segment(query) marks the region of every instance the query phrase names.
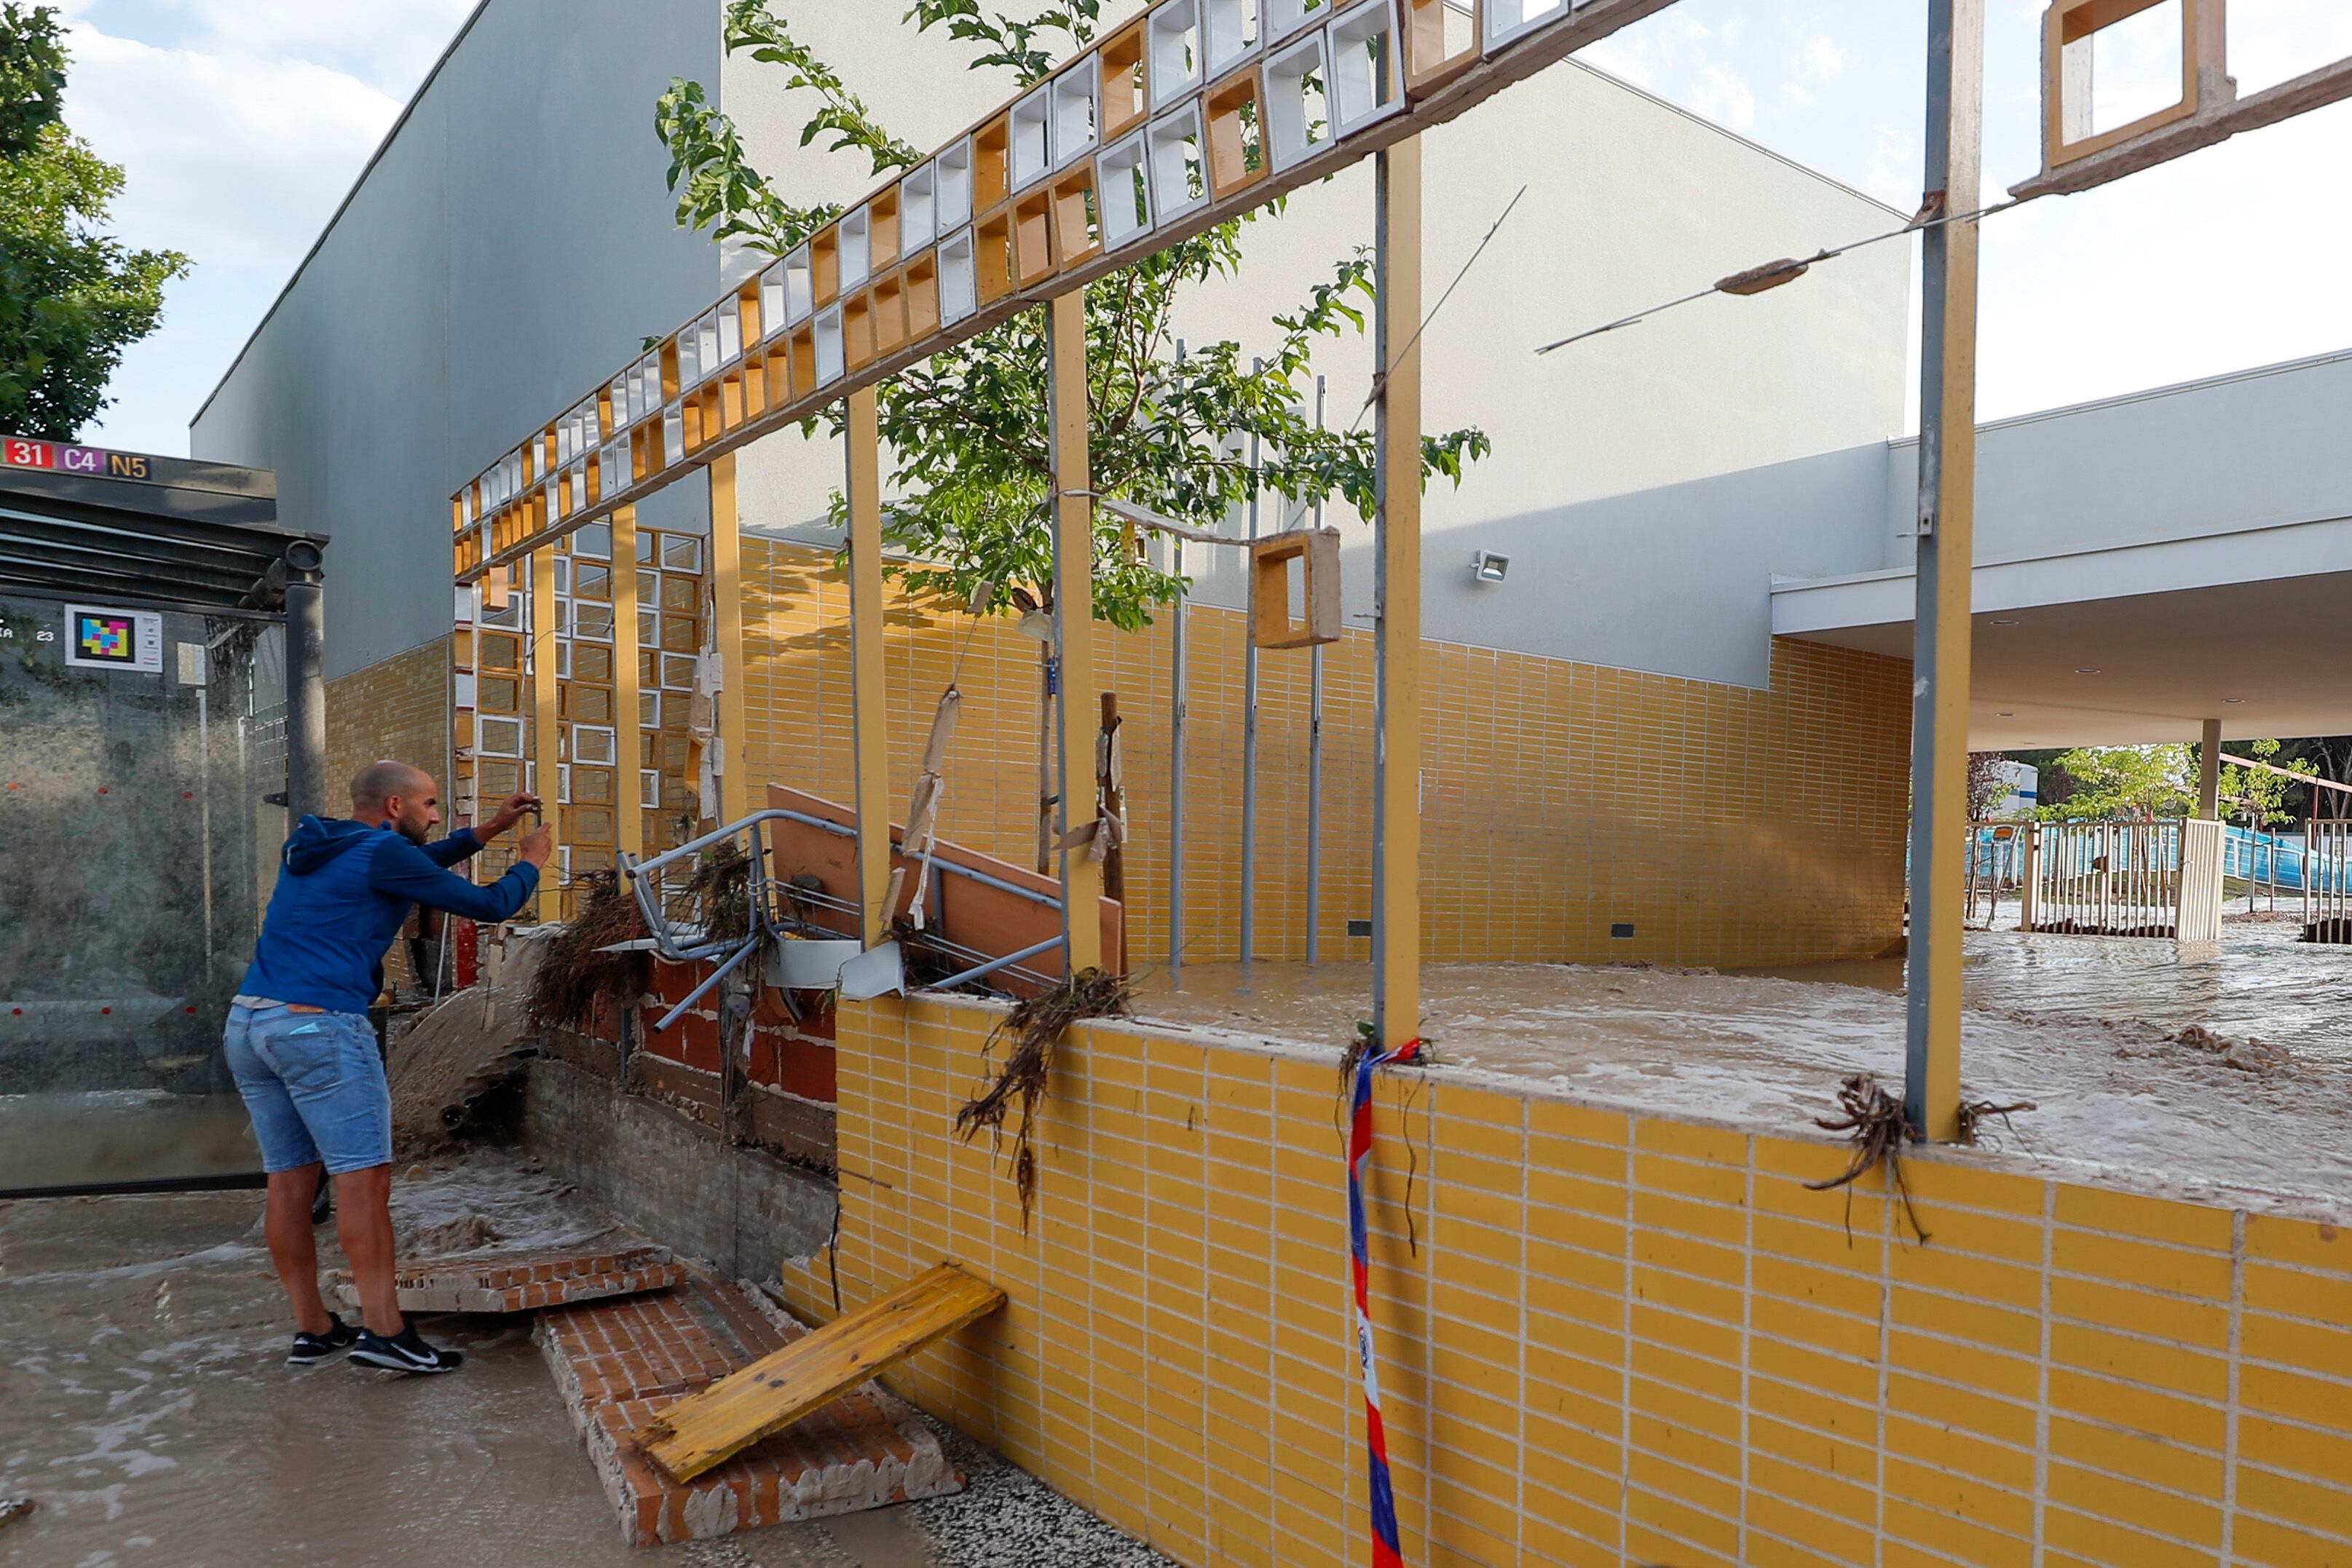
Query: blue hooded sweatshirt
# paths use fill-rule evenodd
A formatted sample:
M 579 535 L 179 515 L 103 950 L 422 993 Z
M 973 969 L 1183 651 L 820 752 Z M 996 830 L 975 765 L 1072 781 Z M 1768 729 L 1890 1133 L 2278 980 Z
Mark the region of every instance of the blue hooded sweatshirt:
M 445 869 L 478 852 L 482 843 L 468 828 L 422 849 L 388 826 L 304 815 L 283 848 L 280 873 L 266 914 L 264 929 L 239 993 L 346 1013 L 364 1014 L 381 990 L 381 960 L 415 903 L 483 923 L 511 918 L 537 889 L 539 869 L 520 862 L 491 886 L 478 886 Z

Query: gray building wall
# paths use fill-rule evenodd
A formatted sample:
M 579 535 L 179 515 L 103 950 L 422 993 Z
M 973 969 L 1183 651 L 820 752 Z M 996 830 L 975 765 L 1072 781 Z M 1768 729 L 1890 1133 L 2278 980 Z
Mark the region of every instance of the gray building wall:
M 674 74 L 709 79 L 717 74 L 719 0 L 488 0 L 474 15 L 191 428 L 192 455 L 276 470 L 285 525 L 328 533 L 328 672 L 332 680 L 450 631 L 449 497 L 523 436 L 606 379 L 646 335 L 666 332 L 718 293 L 719 258 L 704 238 L 676 231 L 663 182 L 667 160 L 650 131 L 652 104 Z M 676 486 L 646 518 L 656 526 L 708 515 L 700 483 Z
M 1433 305 L 1517 191 L 1528 193 L 1424 340 L 1427 427 L 1481 426 L 1496 446 L 1457 492 L 1441 484 L 1428 499 L 1428 632 L 1451 640 L 1755 685 L 1768 679 L 1770 573 L 1874 565 L 1797 497 L 1803 485 L 1746 511 L 1709 511 L 1704 477 L 1885 443 L 1902 421 L 1908 254 L 1899 244 L 1868 249 L 1765 298 L 1711 301 L 1539 361 L 1536 346 L 1782 254 L 1800 254 L 1896 226 L 1890 210 L 1573 61 L 1517 88 L 1427 138 L 1426 303 Z M 553 417 L 759 261 L 676 230 L 650 108 L 673 75 L 713 85 L 753 157 L 796 201 L 854 200 L 875 183 L 864 159 L 799 145 L 812 96 L 783 93 L 780 68 L 719 56 L 719 0 L 486 0 L 194 428 L 194 451 L 279 470 L 288 523 L 331 532 L 330 676 L 340 675 L 446 632 L 447 497 L 533 427 Z M 941 143 L 1012 94 L 1007 73 L 967 70 L 970 47 L 899 26 L 898 7 L 793 6 L 793 26 L 894 131 L 922 147 Z M 1193 290 L 1178 321 L 1188 337 L 1270 343 L 1269 323 L 1373 233 L 1370 163 L 1293 195 L 1285 215 L 1250 225 L 1241 276 Z M 754 529 L 814 537 L 842 469 L 837 444 L 785 430 L 741 455 L 742 517 Z M 1335 423 L 1353 421 L 1370 383 L 1370 340 L 1349 337 L 1321 354 Z M 1370 526 L 1333 512 L 1348 538 L 1347 602 L 1360 622 L 1370 612 Z M 655 526 L 683 526 L 708 514 L 699 478 L 677 485 L 642 515 Z M 1223 551 L 1198 585 L 1205 602 L 1244 602 L 1239 560 Z M 1467 563 L 1481 547 L 1514 556 L 1510 581 L 1475 588 Z M 1669 495 L 1603 517 L 1591 501 L 1664 487 Z M 1824 483 L 1850 486 L 1849 464 L 1830 463 Z

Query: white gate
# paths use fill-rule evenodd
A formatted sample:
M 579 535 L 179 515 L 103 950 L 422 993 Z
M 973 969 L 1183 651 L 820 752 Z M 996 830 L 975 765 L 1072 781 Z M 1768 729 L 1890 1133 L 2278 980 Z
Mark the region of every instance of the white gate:
M 2305 937 L 2310 941 L 2352 943 L 2352 820 L 2313 820 L 2308 822 L 2303 867 Z
M 2211 941 L 2220 938 L 2222 832 L 2220 822 L 2188 821 L 2038 824 L 2026 860 L 2033 868 L 2030 880 L 2032 896 L 2024 914 L 2025 928 L 2041 932 Z

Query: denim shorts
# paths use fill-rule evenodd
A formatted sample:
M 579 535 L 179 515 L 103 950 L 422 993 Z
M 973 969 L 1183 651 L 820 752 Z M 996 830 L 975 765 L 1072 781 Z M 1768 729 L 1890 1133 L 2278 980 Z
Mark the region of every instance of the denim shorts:
M 373 1025 L 364 1014 L 293 1011 L 282 1006 L 260 1009 L 235 1006 L 230 1012 L 225 1036 L 226 1059 L 247 1106 L 269 1174 L 323 1162 L 328 1173 L 340 1175 L 391 1163 L 391 1097 Z

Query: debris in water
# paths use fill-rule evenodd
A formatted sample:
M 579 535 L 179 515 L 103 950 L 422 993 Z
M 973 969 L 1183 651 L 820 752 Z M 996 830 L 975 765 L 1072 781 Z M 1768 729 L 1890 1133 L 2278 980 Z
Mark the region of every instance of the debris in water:
M 1884 1162 L 1891 1184 L 1901 1198 L 1905 1214 L 1919 1241 L 1925 1244 L 1930 1238 L 1919 1224 L 1901 1168 L 1901 1145 L 1908 1136 L 1908 1125 L 1902 1102 L 1885 1091 L 1873 1074 L 1857 1072 L 1843 1079 L 1838 1098 L 1842 1119 L 1816 1119 L 1816 1124 L 1825 1130 L 1850 1133 L 1856 1149 L 1847 1170 L 1840 1176 L 1822 1182 L 1805 1184 L 1809 1191 L 1847 1187 L 1847 1230 L 1851 1240 L 1852 1185 Z
M 983 1061 L 992 1059 L 998 1038 L 1010 1038 L 1013 1047 L 990 1087 L 957 1111 L 956 1132 L 968 1143 L 984 1127 L 992 1133 L 992 1146 L 1002 1146 L 1004 1122 L 1017 1099 L 1020 1116 L 1012 1166 L 1026 1229 L 1035 1187 L 1035 1166 L 1030 1134 L 1035 1107 L 1045 1090 L 1050 1071 L 1052 1048 L 1071 1022 L 1128 1013 L 1131 990 L 1129 981 L 1089 967 L 1049 990 L 1024 999 L 992 1030 L 983 1051 Z
M 600 1000 L 624 1005 L 644 993 L 650 981 L 651 958 L 646 951 L 606 952 L 607 947 L 645 938 L 648 934 L 634 895 L 621 887 L 616 873 L 593 871 L 575 879 L 575 915 L 548 943 L 531 979 L 527 1013 L 532 1030 L 577 1027 L 590 1018 Z
M 0 1498 L 0 1529 L 28 1517 L 35 1511 L 36 1503 L 32 1499 L 18 1499 Z
M 1981 1145 L 1985 1123 L 1998 1118 L 2006 1129 L 2013 1133 L 2015 1128 L 2009 1119 L 2011 1114 L 2037 1110 L 2039 1105 L 2032 1102 L 2020 1102 L 2008 1104 L 1998 1104 L 1987 1100 L 1961 1103 L 1958 1112 L 1959 1142 L 1973 1146 Z
M 505 1239 L 491 1221 L 478 1214 L 467 1214 L 418 1230 L 407 1247 L 403 1249 L 404 1256 L 436 1258 L 459 1255 L 482 1250 Z
M 2251 1036 L 2242 1040 L 2232 1040 L 2201 1025 L 2192 1025 L 2165 1039 L 2165 1044 L 2179 1046 L 2229 1068 L 2263 1078 L 2298 1071 L 2298 1065 L 2291 1051 Z M 2116 1055 L 2126 1058 L 2136 1055 L 2170 1055 L 2164 1051 L 2136 1051 L 2122 1048 Z

